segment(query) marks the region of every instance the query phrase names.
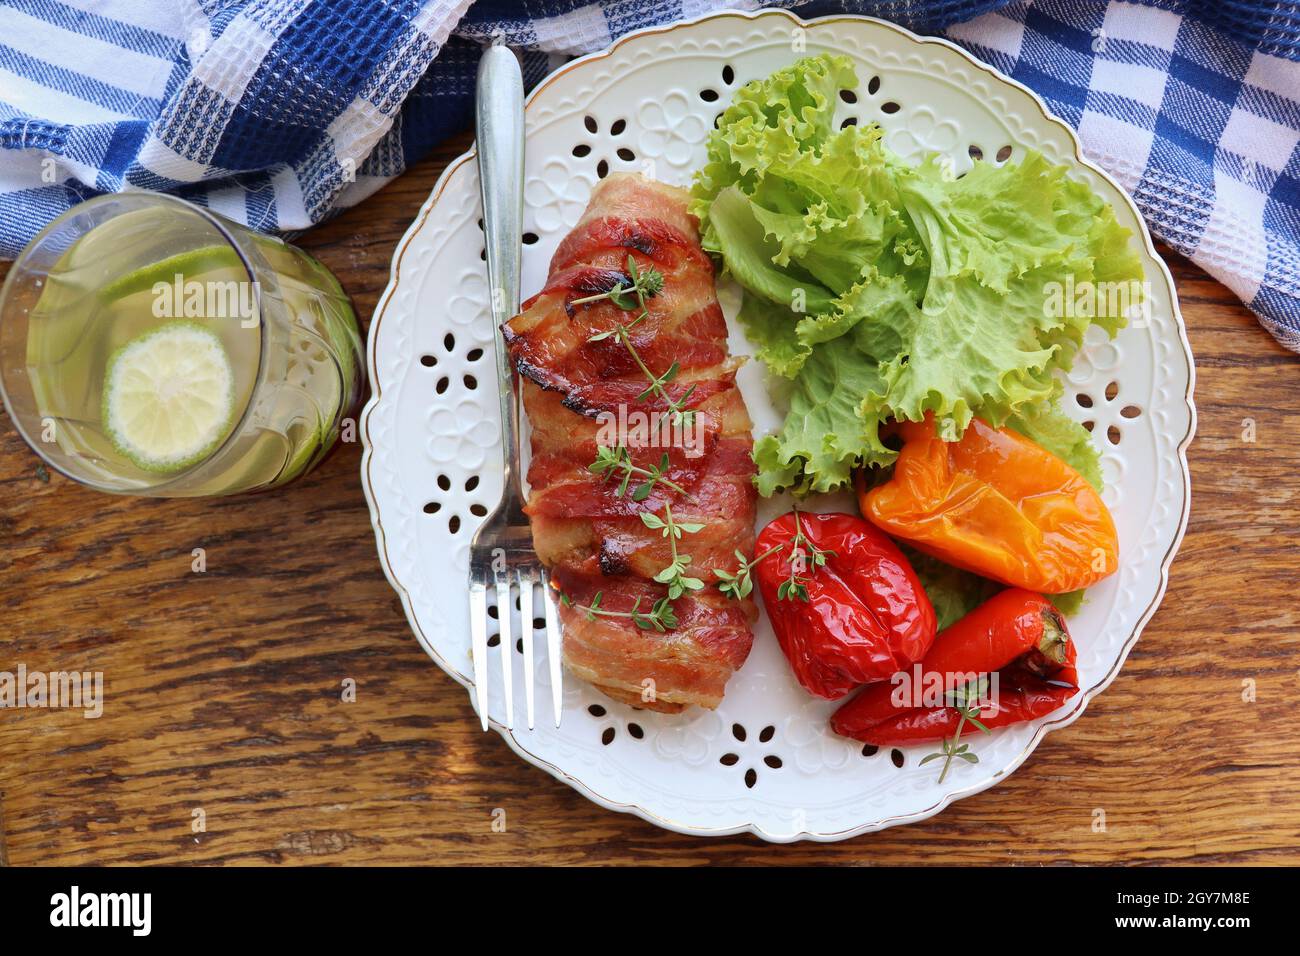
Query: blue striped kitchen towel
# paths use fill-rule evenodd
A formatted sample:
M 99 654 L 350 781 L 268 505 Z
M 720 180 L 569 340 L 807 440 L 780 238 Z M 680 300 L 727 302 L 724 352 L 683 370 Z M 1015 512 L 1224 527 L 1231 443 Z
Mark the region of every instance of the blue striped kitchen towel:
M 530 85 L 568 56 L 597 50 L 627 31 L 731 7 L 755 8 L 751 0 L 530 0 L 104 0 L 0 0 L 0 256 L 11 257 L 50 219 L 90 194 L 134 188 L 171 191 L 261 230 L 299 230 L 358 202 L 427 153 L 438 140 L 470 124 L 475 69 L 481 42 L 499 36 L 520 49 Z M 784 0 L 804 17 L 844 11 L 880 16 L 919 31 L 943 34 L 1041 94 L 1053 111 L 1078 129 L 1087 154 L 1117 177 L 1134 196 L 1155 234 L 1229 286 L 1283 344 L 1300 352 L 1300 4 L 1251 0 Z

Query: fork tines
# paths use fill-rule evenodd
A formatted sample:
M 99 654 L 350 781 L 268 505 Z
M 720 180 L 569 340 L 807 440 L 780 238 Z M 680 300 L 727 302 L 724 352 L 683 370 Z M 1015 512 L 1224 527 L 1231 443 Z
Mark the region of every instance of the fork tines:
M 491 582 L 500 630 L 501 681 L 504 700 L 504 721 L 507 729 L 513 729 L 514 713 L 513 658 L 514 653 L 513 614 L 517 602 L 511 599 L 512 584 L 518 586 L 519 638 L 523 657 L 525 702 L 528 729 L 533 729 L 535 715 L 533 635 L 534 627 L 534 587 L 541 584 L 553 709 L 556 726 L 560 725 L 562 702 L 562 677 L 560 655 L 560 633 L 556 611 L 545 572 L 540 567 L 526 566 L 512 572 L 508 570 L 496 571 Z M 483 729 L 489 729 L 488 690 L 488 580 L 472 581 L 470 587 L 471 630 L 476 702 Z

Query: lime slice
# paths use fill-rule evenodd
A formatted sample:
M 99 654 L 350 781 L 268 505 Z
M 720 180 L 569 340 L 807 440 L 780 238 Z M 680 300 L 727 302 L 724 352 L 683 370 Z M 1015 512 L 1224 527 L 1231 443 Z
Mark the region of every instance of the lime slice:
M 163 325 L 128 342 L 113 355 L 106 370 L 103 400 L 103 419 L 107 432 L 119 451 L 140 469 L 156 473 L 174 473 L 203 459 L 220 443 L 229 429 L 234 411 L 234 374 L 229 357 L 218 335 L 193 322 L 178 321 Z
M 172 283 L 178 273 L 187 281 L 203 274 L 225 268 L 242 270 L 243 266 L 238 256 L 229 245 L 214 245 L 185 251 L 137 269 L 120 277 L 102 288 L 99 294 L 102 302 L 112 302 L 140 292 L 150 291 L 157 282 Z

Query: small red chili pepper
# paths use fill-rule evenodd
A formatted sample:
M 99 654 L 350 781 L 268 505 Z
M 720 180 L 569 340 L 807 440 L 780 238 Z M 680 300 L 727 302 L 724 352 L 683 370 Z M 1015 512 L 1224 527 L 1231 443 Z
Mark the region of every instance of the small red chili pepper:
M 965 685 L 980 675 L 998 674 L 997 700 L 980 712 L 979 721 L 989 728 L 1010 725 L 1049 713 L 1078 692 L 1075 648 L 1061 614 L 1045 597 L 1014 587 L 999 593 L 938 635 L 928 653 L 911 675 L 911 690 L 918 692 L 927 687 Z M 906 681 L 896 680 L 868 687 L 836 711 L 830 724 L 835 733 L 880 746 L 943 740 L 955 734 L 961 714 L 954 706 L 916 706 Z
M 937 627 L 934 610 L 909 562 L 884 533 L 856 515 L 791 512 L 774 520 L 759 534 L 755 554 L 780 549 L 757 564 L 755 571 L 765 606 L 781 646 L 800 684 L 811 693 L 831 700 L 841 698 L 861 684 L 885 679 L 923 657 L 933 641 Z

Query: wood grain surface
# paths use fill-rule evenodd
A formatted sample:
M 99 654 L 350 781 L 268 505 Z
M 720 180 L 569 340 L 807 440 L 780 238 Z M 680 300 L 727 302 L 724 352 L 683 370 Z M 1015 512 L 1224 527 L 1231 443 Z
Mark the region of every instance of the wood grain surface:
M 1190 451 L 1194 487 L 1190 525 L 1163 604 L 1115 682 L 1073 726 L 1051 735 L 1014 777 L 928 821 L 835 844 L 769 845 L 747 836 L 703 840 L 662 831 L 634 817 L 605 811 L 513 755 L 497 735 L 480 733 L 465 693 L 420 650 L 380 569 L 359 478 L 360 445 L 343 445 L 305 480 L 271 495 L 185 502 L 100 495 L 43 470 L 7 420 L 0 428 L 0 670 L 89 670 L 105 674 L 105 712 L 96 720 L 71 710 L 0 710 L 0 860 L 21 864 L 547 863 L 551 864 L 1300 863 L 1300 638 L 1300 507 L 1296 454 L 1300 425 L 1300 359 L 1277 346 L 1226 288 L 1168 250 L 1197 363 L 1199 430 Z M 388 279 L 392 251 L 446 162 L 468 144 L 463 136 L 357 208 L 297 240 L 337 273 L 366 324 Z M 205 548 L 207 571 L 192 572 L 192 548 Z M 341 701 L 341 684 L 356 681 L 356 702 Z M 505 810 L 505 833 L 492 828 L 497 808 Z

